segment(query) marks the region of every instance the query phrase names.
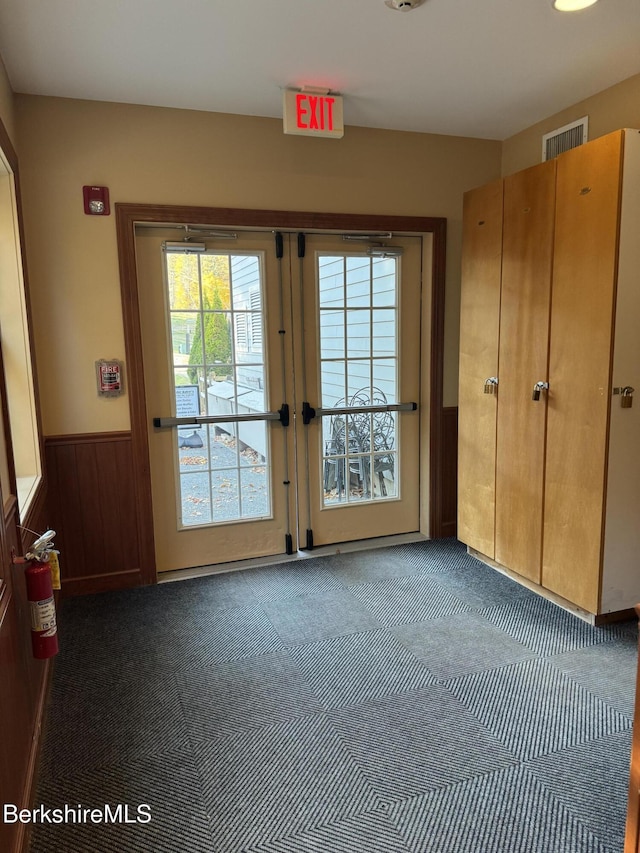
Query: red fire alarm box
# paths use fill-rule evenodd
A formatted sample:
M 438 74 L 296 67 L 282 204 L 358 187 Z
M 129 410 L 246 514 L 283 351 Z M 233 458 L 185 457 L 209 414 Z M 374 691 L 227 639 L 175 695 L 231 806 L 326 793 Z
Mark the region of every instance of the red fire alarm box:
M 122 393 L 123 389 L 122 363 L 118 360 L 110 360 L 102 359 L 95 362 L 96 370 L 98 394 L 104 397 L 111 397 L 118 396 Z
M 90 186 L 83 186 L 84 212 L 89 215 L 110 215 L 109 196 L 109 192 L 107 187 Z

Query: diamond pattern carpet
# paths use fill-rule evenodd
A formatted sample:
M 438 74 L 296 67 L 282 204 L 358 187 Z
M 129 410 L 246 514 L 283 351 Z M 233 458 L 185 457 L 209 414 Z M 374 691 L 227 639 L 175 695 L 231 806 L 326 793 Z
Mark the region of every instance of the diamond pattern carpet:
M 617 853 L 623 841 L 635 682 L 637 628 L 634 621 L 595 629 L 470 557 L 455 539 L 325 557 L 65 601 L 41 758 L 37 803 L 49 808 L 128 805 L 132 816 L 141 803 L 150 806 L 149 823 L 38 823 L 32 828 L 31 853 Z

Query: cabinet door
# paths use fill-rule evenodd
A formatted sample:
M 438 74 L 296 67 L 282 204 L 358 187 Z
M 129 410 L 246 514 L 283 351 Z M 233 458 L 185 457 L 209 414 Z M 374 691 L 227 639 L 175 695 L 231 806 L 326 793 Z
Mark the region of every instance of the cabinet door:
M 502 244 L 503 181 L 499 180 L 464 195 L 460 347 L 459 422 L 458 539 L 489 557 L 494 558 L 495 500 L 495 454 L 497 395 L 484 393 L 485 380 L 497 376 L 498 359 Z
M 496 537 L 495 560 L 539 584 L 541 577 L 545 427 L 546 423 L 546 394 L 542 390 L 537 401 L 533 401 L 534 384 L 548 381 L 549 314 L 554 220 L 555 164 L 553 160 L 520 172 L 505 179 L 499 362 L 500 379 L 497 430 L 496 493 Z
M 557 161 L 556 221 L 551 314 L 550 357 L 542 585 L 590 612 L 597 613 L 599 604 L 608 420 L 609 412 L 613 313 L 615 286 L 622 133 L 618 131 L 561 155 Z
M 640 337 L 638 326 L 640 315 L 640 291 L 638 276 L 640 268 L 640 195 L 640 131 L 628 129 L 624 131 L 623 179 L 620 220 L 612 376 L 612 387 L 632 386 L 635 390 L 631 408 L 623 407 L 621 395 L 612 396 L 609 424 L 608 461 L 606 497 L 605 534 L 600 604 L 600 614 L 625 609 L 640 601 L 640 462 Z M 640 773 L 640 750 L 638 760 Z
M 640 848 L 640 645 L 639 643 L 638 666 L 636 677 L 634 720 L 631 753 L 628 799 L 624 846 L 624 853 L 637 853 Z M 640 619 L 640 604 L 635 610 Z

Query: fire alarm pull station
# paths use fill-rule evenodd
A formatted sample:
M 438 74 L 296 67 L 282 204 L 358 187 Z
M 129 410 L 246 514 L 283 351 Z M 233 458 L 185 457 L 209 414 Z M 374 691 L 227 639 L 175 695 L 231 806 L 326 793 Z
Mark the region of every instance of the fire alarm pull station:
M 113 359 L 111 360 L 102 359 L 95 362 L 96 366 L 97 386 L 99 396 L 106 397 L 115 397 L 120 396 L 123 390 L 123 366 L 121 361 Z

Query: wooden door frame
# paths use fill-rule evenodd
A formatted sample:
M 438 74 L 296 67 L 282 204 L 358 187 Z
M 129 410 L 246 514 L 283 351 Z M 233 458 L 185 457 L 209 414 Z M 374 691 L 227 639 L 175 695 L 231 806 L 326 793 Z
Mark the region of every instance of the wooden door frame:
M 174 225 L 197 224 L 224 227 L 303 231 L 389 232 L 432 237 L 431 308 L 430 348 L 429 532 L 432 539 L 443 536 L 443 471 L 441 451 L 443 444 L 443 388 L 446 219 L 438 217 L 414 217 L 356 214 L 338 214 L 265 210 L 117 203 L 115 207 L 130 416 L 136 498 L 141 577 L 143 583 L 156 583 L 156 575 L 148 436 L 135 245 L 135 225 L 148 223 Z
M 0 148 L 13 178 L 16 223 L 19 252 L 16 259 L 21 268 L 26 325 L 26 343 L 32 378 L 41 477 L 25 517 L 20 519 L 13 443 L 3 356 L 0 347 L 0 417 L 3 423 L 9 478 L 9 494 L 0 493 L 0 634 L 3 652 L 2 663 L 3 667 L 1 697 L 4 741 L 0 763 L 0 787 L 23 808 L 28 808 L 33 799 L 35 776 L 52 661 L 37 661 L 33 659 L 27 626 L 29 621 L 23 567 L 12 565 L 11 552 L 24 553 L 23 534 L 32 530 L 44 530 L 43 520 L 48 512 L 41 414 L 33 337 L 32 314 L 27 267 L 18 158 L 4 123 L 0 117 Z M 27 824 L 0 825 L 0 843 L 7 843 L 6 849 L 17 853 L 25 848 L 28 833 Z

